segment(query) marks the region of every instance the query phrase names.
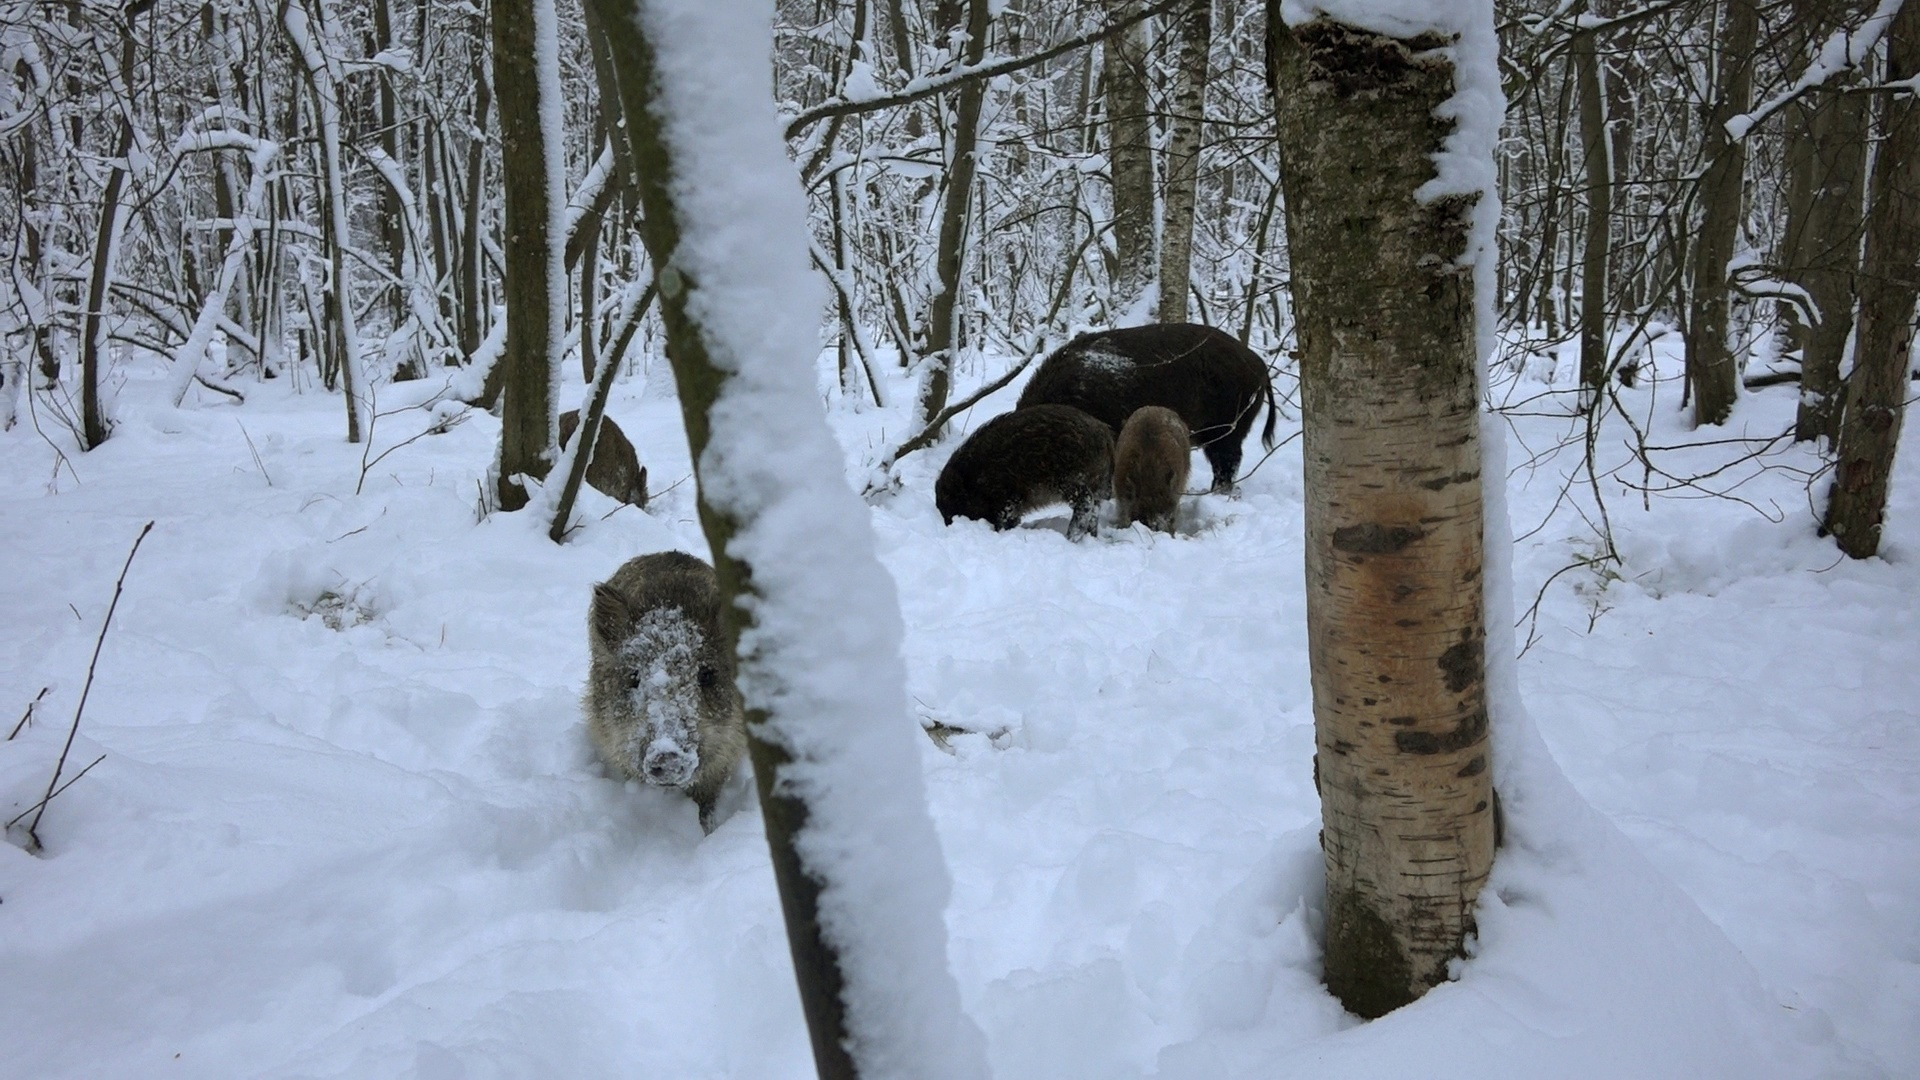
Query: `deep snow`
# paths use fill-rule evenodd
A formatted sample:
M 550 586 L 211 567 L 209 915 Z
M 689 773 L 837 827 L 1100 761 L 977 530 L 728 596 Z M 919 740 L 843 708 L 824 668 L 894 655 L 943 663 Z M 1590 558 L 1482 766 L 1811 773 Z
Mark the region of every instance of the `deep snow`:
M 1915 467 L 1902 463 L 1883 560 L 1844 562 L 1808 525 L 1805 451 L 1785 448 L 1712 478 L 1746 505 L 1684 489 L 1650 501 L 1603 481 L 1622 566 L 1563 573 L 1548 586 L 1518 676 L 1538 733 L 1503 732 L 1498 766 L 1511 828 L 1481 915 L 1482 940 L 1459 980 L 1380 1022 L 1358 1025 L 1317 987 L 1314 935 L 1319 874 L 1302 599 L 1297 443 L 1247 477 L 1242 498 L 1195 497 L 1178 539 L 1136 530 L 1069 545 L 1062 507 L 1009 534 L 938 519 L 931 481 L 957 437 L 902 464 L 903 488 L 870 510 L 880 556 L 899 586 L 912 707 L 942 738 L 917 739 L 926 792 L 953 880 L 949 956 L 967 1011 L 986 1033 L 995 1077 L 1537 1076 L 1608 1077 L 1920 1076 L 1920 687 Z M 684 797 L 609 781 L 594 760 L 579 713 L 589 583 L 649 549 L 704 550 L 686 483 L 639 512 L 584 493 L 585 525 L 562 547 L 525 516 L 475 517 L 498 426 L 482 415 L 393 451 L 361 480 L 362 448 L 343 444 L 339 397 L 256 384 L 246 405 L 165 406 L 162 367 L 128 363 L 112 440 L 83 457 L 42 408 L 0 441 L 0 723 L 50 685 L 34 724 L 0 749 L 0 799 L 10 818 L 45 789 L 126 547 L 153 518 L 107 641 L 69 770 L 107 756 L 47 811 L 42 859 L 0 845 L 0 1076 L 808 1076 L 810 1064 L 758 818 L 743 783 L 711 838 Z M 1512 403 L 1510 500 L 1519 606 L 1595 541 L 1561 493 L 1580 446 L 1544 453 L 1573 430 L 1544 359 L 1498 391 Z M 617 385 L 611 406 L 660 489 L 689 473 L 677 410 L 658 371 Z M 1727 432 L 1687 432 L 1673 381 L 1624 395 L 1656 445 L 1781 432 L 1792 419 L 1791 387 L 1748 395 Z M 834 401 L 832 418 L 853 478 L 903 434 L 903 415 Z M 1654 454 L 1654 464 L 1690 476 L 1746 452 L 1724 445 Z M 381 416 L 373 455 L 424 429 L 434 410 Z M 1597 443 L 1607 465 L 1629 461 L 1617 419 Z M 422 399 L 418 384 L 380 388 L 381 411 Z M 969 426 L 1012 404 L 1017 384 L 974 411 Z

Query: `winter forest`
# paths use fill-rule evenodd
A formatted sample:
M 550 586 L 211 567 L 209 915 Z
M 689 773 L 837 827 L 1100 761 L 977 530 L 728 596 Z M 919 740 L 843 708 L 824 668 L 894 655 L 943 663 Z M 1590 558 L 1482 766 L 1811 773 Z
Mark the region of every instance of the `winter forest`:
M 1920 1075 L 1920 474 L 1897 448 L 1913 386 L 1920 224 L 1920 2 L 1825 0 L 0 0 L 0 810 L 0 1009 L 5 1077 L 1261 1077 L 1894 1078 Z

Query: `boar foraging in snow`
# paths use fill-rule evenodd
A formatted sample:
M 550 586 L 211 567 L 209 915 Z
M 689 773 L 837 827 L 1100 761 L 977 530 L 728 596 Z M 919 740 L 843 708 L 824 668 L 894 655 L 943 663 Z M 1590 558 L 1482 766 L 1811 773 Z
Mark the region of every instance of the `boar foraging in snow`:
M 1263 445 L 1272 450 L 1277 411 L 1267 368 L 1258 355 L 1224 331 L 1198 324 L 1168 323 L 1082 334 L 1045 359 L 1018 399 L 1021 409 L 1048 402 L 1078 407 L 1105 423 L 1116 435 L 1135 410 L 1153 404 L 1171 409 L 1186 423 L 1193 444 L 1201 447 L 1213 470 L 1213 492 L 1231 492 L 1242 457 L 1242 445 L 1264 400 L 1269 414 L 1262 435 Z
M 1149 528 L 1174 533 L 1178 506 L 1187 482 L 1190 466 L 1190 435 L 1186 424 L 1174 410 L 1159 406 L 1146 406 L 1135 411 L 1126 421 L 1115 446 L 1113 483 L 1119 521 L 1124 525 L 1145 521 Z
M 589 618 L 590 669 L 585 701 L 591 736 L 600 755 L 614 775 L 683 791 L 698 804 L 702 829 L 712 832 L 715 799 L 745 753 L 747 742 L 742 701 L 735 686 L 735 661 L 721 629 L 719 590 L 714 570 L 705 562 L 679 551 L 639 556 L 622 565 L 608 581 L 594 586 Z
M 640 464 L 634 447 L 611 417 L 602 415 L 585 478 L 586 482 L 595 489 L 616 500 L 644 509 L 648 501 L 646 469 Z M 570 441 L 580 422 L 580 410 L 570 410 L 558 416 L 559 443 L 563 447 Z
M 997 416 L 973 433 L 952 455 L 936 481 L 936 504 L 948 525 L 958 516 L 984 520 L 1000 531 L 1016 526 L 1025 512 L 1062 501 L 1073 507 L 1067 535 L 1072 540 L 1095 530 L 1098 503 L 1110 493 L 1114 437 L 1104 424 L 1078 409 L 1059 405 L 1042 405 Z

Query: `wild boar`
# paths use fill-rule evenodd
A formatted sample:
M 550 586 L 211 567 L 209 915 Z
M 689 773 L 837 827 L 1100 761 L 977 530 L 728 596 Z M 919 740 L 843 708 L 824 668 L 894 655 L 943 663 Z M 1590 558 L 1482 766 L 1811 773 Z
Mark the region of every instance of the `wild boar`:
M 1269 412 L 1262 435 L 1263 445 L 1273 449 L 1277 412 L 1267 367 L 1258 355 L 1227 333 L 1204 325 L 1167 323 L 1082 334 L 1044 360 L 1018 399 L 1022 409 L 1048 402 L 1074 406 L 1098 418 L 1117 435 L 1134 410 L 1155 404 L 1175 411 L 1187 425 L 1192 443 L 1202 448 L 1213 470 L 1213 492 L 1231 492 L 1242 457 L 1242 445 L 1264 400 Z
M 1019 409 L 994 418 L 975 431 L 952 455 L 936 481 L 936 505 L 949 526 L 957 516 L 984 520 L 1000 531 L 1016 526 L 1025 512 L 1063 501 L 1072 508 L 1067 537 L 1074 540 L 1096 529 L 1098 503 L 1110 494 L 1114 437 L 1105 424 L 1078 409 L 1052 404 Z
M 603 415 L 585 477 L 586 482 L 595 489 L 616 500 L 644 509 L 648 500 L 646 469 L 640 464 L 634 447 L 611 417 Z M 559 415 L 559 444 L 565 447 L 579 426 L 580 410 L 570 410 Z
M 1115 444 L 1113 485 L 1118 519 L 1124 525 L 1145 521 L 1148 527 L 1172 534 L 1175 530 L 1177 512 L 1190 470 L 1190 435 L 1186 424 L 1175 411 L 1161 406 L 1145 406 L 1135 411 L 1126 421 Z
M 614 775 L 683 791 L 698 804 L 702 829 L 712 832 L 716 798 L 744 755 L 747 744 L 743 705 L 735 684 L 735 660 L 722 632 L 718 582 L 711 566 L 681 551 L 638 556 L 621 566 L 608 581 L 594 585 L 589 617 L 590 670 L 584 701 L 591 737 L 600 755 Z

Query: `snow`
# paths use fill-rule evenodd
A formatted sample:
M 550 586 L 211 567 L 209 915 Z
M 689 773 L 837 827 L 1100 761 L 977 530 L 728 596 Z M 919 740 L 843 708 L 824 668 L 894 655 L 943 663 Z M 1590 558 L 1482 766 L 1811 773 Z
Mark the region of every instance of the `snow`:
M 1194 498 L 1180 538 L 1134 530 L 1069 545 L 1059 509 L 1008 533 L 939 524 L 931 483 L 952 445 L 1019 394 L 1016 382 L 960 422 L 951 441 L 902 462 L 903 493 L 867 512 L 900 602 L 910 709 L 947 733 L 913 749 L 951 879 L 948 958 L 998 1077 L 1708 1077 L 1909 1077 L 1920 1073 L 1920 853 L 1910 836 L 1919 808 L 1920 474 L 1901 462 L 1883 560 L 1848 562 L 1811 534 L 1799 449 L 1712 480 L 1782 520 L 1692 490 L 1650 500 L 1606 483 L 1622 567 L 1558 577 L 1514 672 L 1539 731 L 1497 732 L 1509 833 L 1461 980 L 1372 1025 L 1350 1019 L 1317 986 L 1319 860 L 1303 613 L 1298 455 L 1279 454 L 1243 480 L 1243 499 Z M 0 1008 L 12 1019 L 0 1076 L 202 1076 L 809 1076 L 811 1065 L 758 816 L 747 803 L 704 839 L 690 800 L 606 778 L 580 716 L 590 587 L 635 553 L 704 547 L 685 483 L 640 513 L 583 491 L 583 529 L 558 547 L 525 515 L 473 516 L 499 424 L 485 414 L 391 453 L 355 495 L 364 449 L 340 441 L 337 396 L 294 393 L 289 378 L 250 386 L 246 404 L 167 408 L 163 362 L 129 363 L 115 437 L 85 456 L 51 426 L 79 481 L 27 421 L 0 437 L 0 537 L 16 571 L 0 579 L 0 718 L 8 728 L 41 686 L 53 687 L 31 727 L 0 747 L 0 798 L 15 815 L 45 790 L 119 566 L 144 520 L 159 520 L 132 566 L 69 766 L 107 758 L 49 807 L 43 859 L 0 845 Z M 1537 529 L 1577 466 L 1579 428 L 1545 398 L 1494 424 L 1519 467 L 1509 482 L 1521 606 L 1593 539 L 1566 509 Z M 663 488 L 689 471 L 675 400 L 618 383 L 610 406 Z M 1621 393 L 1656 445 L 1696 442 L 1678 411 L 1679 343 L 1669 334 L 1650 348 L 1666 381 Z M 837 408 L 831 417 L 852 474 L 907 421 L 903 381 L 893 410 Z M 1785 385 L 1744 395 L 1728 436 L 1770 437 L 1791 424 L 1795 393 Z M 1736 455 L 1713 446 L 1654 457 L 1686 475 Z M 382 420 L 381 449 L 427 427 L 432 417 L 409 411 Z M 1630 461 L 1617 416 L 1597 444 L 1607 467 Z M 1495 389 L 1517 403 L 1551 391 L 1525 381 Z

